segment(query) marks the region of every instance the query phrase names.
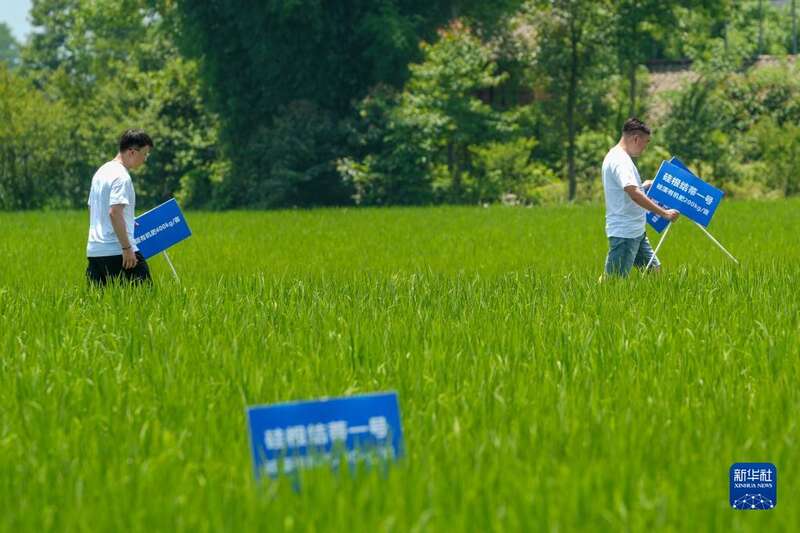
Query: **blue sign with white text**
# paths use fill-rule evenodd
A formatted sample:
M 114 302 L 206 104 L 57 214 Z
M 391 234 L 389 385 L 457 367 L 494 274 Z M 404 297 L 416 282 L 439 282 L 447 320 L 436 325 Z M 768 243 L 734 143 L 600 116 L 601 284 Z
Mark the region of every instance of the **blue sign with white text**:
M 660 216 L 650 212 L 647 212 L 647 221 L 659 234 L 668 226 L 669 222 L 668 220 Z M 655 203 L 662 207 L 665 207 L 656 201 Z M 649 197 L 649 190 L 648 195 Z
M 256 478 L 260 478 L 265 471 L 272 478 L 282 474 L 290 474 L 299 470 L 320 465 L 329 465 L 335 468 L 343 457 L 352 465 L 362 461 L 368 464 L 373 460 L 390 460 L 403 456 L 403 439 L 397 393 L 389 392 L 310 401 L 294 402 L 252 407 L 247 410 L 249 430 Z
M 771 510 L 777 505 L 777 467 L 771 463 L 734 463 L 729 470 L 730 484 L 729 502 L 733 509 L 742 510 Z
M 192 235 L 191 231 L 175 199 L 170 200 L 143 214 L 135 219 L 134 242 L 145 259 L 155 255 Z
M 669 225 L 669 221 L 656 214 L 648 212 L 647 215 L 647 221 L 659 234 Z M 671 163 L 691 173 L 688 167 L 679 159 L 673 156 L 669 161 Z M 665 207 L 658 202 L 654 202 L 661 207 Z M 647 195 L 650 196 L 648 189 Z
M 722 191 L 702 181 L 687 170 L 676 164 L 664 161 L 661 166 L 651 187 L 648 195 L 651 199 L 666 207 L 678 210 L 681 214 L 705 227 L 709 224 L 724 194 Z M 662 217 L 648 217 L 652 224 Z

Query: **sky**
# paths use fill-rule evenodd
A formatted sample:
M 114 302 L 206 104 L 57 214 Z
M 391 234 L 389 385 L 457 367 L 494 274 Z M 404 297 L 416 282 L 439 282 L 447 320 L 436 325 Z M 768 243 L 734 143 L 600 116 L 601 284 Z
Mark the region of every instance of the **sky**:
M 10 28 L 16 40 L 22 42 L 30 31 L 30 25 L 27 19 L 31 4 L 31 0 L 0 0 L 0 22 L 5 22 Z

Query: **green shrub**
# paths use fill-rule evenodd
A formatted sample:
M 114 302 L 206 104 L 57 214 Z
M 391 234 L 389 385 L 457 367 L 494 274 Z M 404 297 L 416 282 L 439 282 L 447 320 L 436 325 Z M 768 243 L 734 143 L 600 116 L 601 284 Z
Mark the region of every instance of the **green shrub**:
M 780 125 L 770 117 L 765 117 L 755 125 L 750 134 L 756 141 L 760 152 L 763 176 L 761 180 L 768 188 L 779 192 L 784 196 L 790 196 L 800 193 L 800 126 L 788 122 Z
M 544 192 L 548 186 L 557 181 L 555 174 L 544 165 L 532 160 L 532 153 L 537 144 L 536 139 L 520 137 L 507 142 L 491 142 L 481 146 L 473 146 L 469 149 L 472 156 L 472 161 L 475 171 L 465 183 L 472 196 L 480 202 L 491 202 L 500 200 L 503 194 L 513 194 L 518 201 L 526 203 L 541 203 L 549 196 Z
M 601 168 L 604 157 L 609 150 L 617 141 L 605 132 L 585 131 L 576 138 L 576 171 L 578 187 L 577 191 L 579 200 L 602 200 L 603 195 L 602 176 Z

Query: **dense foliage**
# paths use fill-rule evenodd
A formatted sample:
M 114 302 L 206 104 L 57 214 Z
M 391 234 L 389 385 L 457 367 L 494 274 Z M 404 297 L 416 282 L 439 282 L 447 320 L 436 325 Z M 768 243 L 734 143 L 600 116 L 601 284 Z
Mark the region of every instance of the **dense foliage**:
M 794 46 L 790 5 L 779 7 L 761 0 L 682 0 L 678 2 L 587 0 L 505 0 L 501 2 L 396 0 L 328 2 L 192 2 L 181 0 L 34 0 L 31 15 L 34 33 L 19 46 L 0 25 L 0 108 L 3 124 L 0 164 L 0 208 L 10 209 L 83 205 L 93 169 L 114 154 L 116 137 L 127 127 L 145 127 L 157 141 L 154 155 L 136 178 L 142 207 L 175 195 L 187 206 L 208 208 L 497 202 L 545 203 L 569 199 L 588 200 L 600 196 L 598 166 L 625 118 L 635 114 L 650 122 L 657 134 L 641 165 L 649 174 L 662 156 L 673 153 L 690 162 L 694 170 L 738 196 L 779 196 L 797 193 L 793 145 L 798 99 L 796 70 L 788 53 Z M 675 90 L 653 92 L 652 70 L 667 61 L 691 63 L 691 72 Z M 755 61 L 762 54 L 771 54 L 772 64 Z M 780 129 L 780 140 L 768 140 Z
M 0 22 L 0 63 L 5 63 L 7 66 L 12 67 L 16 66 L 19 58 L 19 44 L 12 34 L 10 29 L 7 24 Z
M 181 190 L 181 182 L 212 181 L 217 160 L 217 120 L 202 103 L 197 65 L 178 54 L 172 38 L 175 33 L 173 12 L 168 3 L 155 4 L 147 0 L 36 0 L 30 15 L 35 32 L 22 48 L 20 67 L 10 72 L 0 64 L 0 82 L 6 86 L 0 107 L 4 111 L 2 148 L 7 157 L 0 159 L 0 201 L 4 208 L 84 205 L 93 171 L 116 153 L 116 142 L 121 132 L 130 127 L 144 127 L 156 139 L 157 149 L 137 178 L 137 195 L 142 206 L 158 202 Z

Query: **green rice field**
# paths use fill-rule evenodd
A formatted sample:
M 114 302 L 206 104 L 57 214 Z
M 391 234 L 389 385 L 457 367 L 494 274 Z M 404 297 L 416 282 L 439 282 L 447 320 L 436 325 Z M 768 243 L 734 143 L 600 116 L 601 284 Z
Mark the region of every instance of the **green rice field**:
M 800 531 L 800 303 L 800 201 L 724 202 L 709 229 L 742 263 L 738 268 L 686 218 L 676 223 L 659 254 L 664 272 L 598 283 L 606 251 L 602 206 L 394 208 L 264 212 L 186 213 L 194 235 L 169 252 L 181 279 L 178 285 L 162 257 L 151 258 L 154 287 L 89 289 L 84 280 L 88 212 L 0 213 L 0 530 L 10 532 L 71 531 L 388 531 L 508 531 L 589 532 Z M 245 415 L 245 406 L 387 390 L 399 392 L 407 455 L 389 469 L 333 473 L 325 468 L 304 473 L 299 491 L 288 481 L 254 482 Z M 736 512 L 728 504 L 729 469 L 734 462 L 772 462 L 778 469 L 778 505 L 766 512 Z

